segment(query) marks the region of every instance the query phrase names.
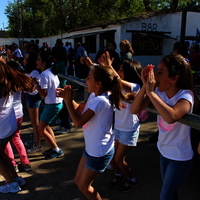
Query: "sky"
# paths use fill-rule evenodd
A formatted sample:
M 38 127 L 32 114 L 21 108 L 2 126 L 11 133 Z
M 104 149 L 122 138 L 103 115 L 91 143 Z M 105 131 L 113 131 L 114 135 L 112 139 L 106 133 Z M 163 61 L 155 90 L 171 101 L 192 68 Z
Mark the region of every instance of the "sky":
M 8 24 L 8 20 L 5 14 L 4 14 L 6 6 L 7 6 L 10 1 L 11 3 L 15 1 L 13 0 L 0 0 L 0 30 L 4 30 L 2 29 L 5 28 Z

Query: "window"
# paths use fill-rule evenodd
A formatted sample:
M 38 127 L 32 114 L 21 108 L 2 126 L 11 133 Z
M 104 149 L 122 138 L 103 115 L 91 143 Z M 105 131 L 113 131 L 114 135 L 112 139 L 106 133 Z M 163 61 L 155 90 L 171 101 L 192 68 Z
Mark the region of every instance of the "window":
M 163 47 L 164 37 L 162 36 L 145 33 L 144 34 L 140 33 L 134 33 L 133 31 L 132 36 L 132 46 L 135 52 L 135 55 L 162 55 L 163 49 Z
M 88 53 L 94 53 L 95 55 L 96 51 L 96 35 L 89 35 L 91 36 L 86 36 L 85 39 L 85 43 L 86 49 Z

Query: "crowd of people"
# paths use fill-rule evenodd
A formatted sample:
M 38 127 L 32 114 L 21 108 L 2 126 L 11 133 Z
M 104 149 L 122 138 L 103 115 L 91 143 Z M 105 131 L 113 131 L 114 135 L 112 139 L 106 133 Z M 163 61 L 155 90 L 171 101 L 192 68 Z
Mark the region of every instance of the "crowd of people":
M 153 64 L 142 67 L 140 63 L 134 60 L 134 51 L 128 39 L 120 42 L 120 55 L 116 51 L 116 42 L 108 41 L 106 49 L 98 52 L 94 62 L 88 57 L 87 52 L 79 42 L 72 48 L 69 43 L 63 44 L 62 39 L 57 39 L 55 46 L 51 49 L 46 42 L 39 49 L 38 41 L 24 42 L 23 54 L 15 43 L 5 48 L 6 59 L 1 58 L 0 63 L 1 78 L 0 99 L 0 172 L 6 180 L 4 185 L 0 187 L 0 193 L 17 193 L 26 182 L 23 178 L 17 175 L 17 166 L 10 142 L 15 145 L 20 155 L 20 170 L 30 171 L 31 167 L 27 154 L 42 151 L 41 136 L 47 143 L 50 148 L 42 152 L 45 159 L 50 159 L 62 157 L 64 153 L 57 143 L 55 135 L 50 125 L 55 118 L 59 117 L 61 123 L 58 129 L 61 134 L 71 131 L 72 123 L 77 127 L 82 127 L 85 141 L 85 149 L 80 160 L 75 177 L 75 182 L 82 193 L 90 200 L 102 200 L 101 196 L 92 184 L 98 174 L 103 173 L 110 163 L 113 170 L 113 178 L 110 184 L 110 188 L 119 188 L 122 182 L 121 192 L 128 192 L 137 187 L 139 183 L 126 157 L 129 152 L 137 145 L 140 129 L 140 123 L 139 114 L 151 103 L 159 113 L 157 118 L 158 134 L 157 146 L 160 153 L 160 170 L 163 183 L 160 194 L 160 200 L 173 200 L 178 199 L 178 191 L 180 186 L 193 164 L 194 151 L 190 139 L 190 127 L 177 121 L 186 114 L 194 112 L 197 106 L 197 100 L 195 95 L 191 65 L 187 58 L 175 49 L 175 44 L 171 54 L 164 56 L 158 65 L 158 70 L 155 74 Z M 86 80 L 88 99 L 79 104 L 74 100 L 74 93 L 70 84 L 64 79 L 59 77 L 58 73 L 71 75 Z M 33 129 L 33 140 L 27 144 L 23 144 L 20 137 L 20 127 L 23 117 L 21 97 L 23 93 Z M 45 106 L 40 116 L 38 112 L 42 101 Z M 127 103 L 130 99 L 133 103 Z

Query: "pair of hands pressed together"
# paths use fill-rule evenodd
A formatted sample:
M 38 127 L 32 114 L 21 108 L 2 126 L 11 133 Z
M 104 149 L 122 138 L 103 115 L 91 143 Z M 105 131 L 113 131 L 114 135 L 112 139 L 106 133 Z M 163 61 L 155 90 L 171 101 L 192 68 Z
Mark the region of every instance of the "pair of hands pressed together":
M 149 95 L 152 91 L 153 93 L 156 85 L 156 82 L 153 67 L 154 69 L 154 65 L 148 65 L 142 70 L 141 74 L 141 78 L 143 83 L 143 85 L 146 89 L 146 94 Z
M 56 96 L 58 97 L 62 97 L 64 99 L 65 103 L 72 103 L 73 100 L 75 95 L 75 92 L 72 91 L 71 85 L 65 85 L 63 90 L 63 88 L 57 88 L 56 91 Z

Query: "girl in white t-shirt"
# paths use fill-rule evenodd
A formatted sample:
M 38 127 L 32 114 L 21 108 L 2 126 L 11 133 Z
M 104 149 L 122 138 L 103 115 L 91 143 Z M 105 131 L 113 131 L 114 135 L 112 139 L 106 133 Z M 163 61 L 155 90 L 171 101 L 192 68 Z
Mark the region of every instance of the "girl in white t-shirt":
M 26 104 L 30 118 L 33 129 L 33 141 L 29 141 L 27 146 L 27 153 L 34 153 L 40 151 L 41 151 L 42 147 L 41 146 L 41 137 L 38 130 L 39 122 L 39 110 L 41 102 L 41 98 L 42 99 L 37 89 L 34 89 L 34 91 L 30 93 L 26 92 L 24 94 Z M 38 83 L 40 82 L 40 75 L 41 71 L 36 68 L 37 64 L 36 62 L 37 58 L 38 55 L 34 52 L 29 52 L 25 55 L 23 63 L 24 63 L 25 68 L 25 71 L 26 75 L 30 77 L 35 81 Z
M 137 179 L 133 177 L 133 173 L 131 168 L 126 161 L 126 157 L 128 153 L 132 148 L 132 147 L 137 145 L 137 142 L 139 134 L 139 130 L 140 126 L 138 116 L 135 114 L 131 114 L 130 110 L 131 104 L 127 102 L 123 102 L 123 107 L 119 110 L 115 110 L 114 126 L 115 144 L 115 154 L 111 162 L 111 165 L 114 171 L 115 175 L 111 182 L 111 188 L 117 188 L 124 179 L 123 174 L 126 179 L 121 189 L 122 192 L 128 192 L 135 188 L 138 184 Z M 142 71 L 142 67 L 140 63 L 135 61 L 128 60 L 124 60 L 122 63 L 118 72 L 119 75 L 122 80 L 123 87 L 123 91 L 128 95 L 132 93 L 137 93 L 140 89 L 141 84 L 142 86 L 142 81 L 140 77 L 141 71 Z
M 91 93 L 87 101 L 78 105 L 73 99 L 73 96 L 70 87 L 65 87 L 65 89 L 60 91 L 60 94 L 64 99 L 71 118 L 75 126 L 83 128 L 85 143 L 85 150 L 80 161 L 78 169 L 76 174 L 75 181 L 78 186 L 80 191 L 90 200 L 102 200 L 99 194 L 94 188 L 91 184 L 97 176 L 98 174 L 103 172 L 106 168 L 113 156 L 114 152 L 114 137 L 112 129 L 113 108 L 112 104 L 114 104 L 118 110 L 121 105 L 122 107 L 121 99 L 123 97 L 120 78 L 114 74 L 113 70 L 109 67 L 101 66 L 94 66 L 89 73 L 88 77 L 86 79 L 86 83 L 88 87 L 88 92 Z
M 35 82 L 35 86 L 36 88 L 40 93 L 40 94 L 44 99 L 45 105 L 43 110 L 40 116 L 40 120 L 38 129 L 41 136 L 43 137 L 50 147 L 50 149 L 46 150 L 43 154 L 45 155 L 45 159 L 51 159 L 61 157 L 64 155 L 63 151 L 57 145 L 54 133 L 51 127 L 50 126 L 51 123 L 56 117 L 62 108 L 63 104 L 62 103 L 63 99 L 59 97 L 56 96 L 56 88 L 59 88 L 60 84 L 60 82 L 57 75 L 54 72 L 52 67 L 51 69 L 51 63 L 52 61 L 49 53 L 47 52 L 42 52 L 38 55 L 37 64 L 37 68 L 41 70 L 42 71 L 41 76 L 40 83 Z
M 0 86 L 1 84 L 0 91 L 0 172 L 4 177 L 6 179 L 6 183 L 0 187 L 0 193 L 16 193 L 22 189 L 19 187 L 23 185 L 27 182 L 23 178 L 18 176 L 12 164 L 10 159 L 5 152 L 6 144 L 11 140 L 13 135 L 17 129 L 16 117 L 13 106 L 13 97 L 12 93 L 22 90 L 27 90 L 33 87 L 32 86 L 30 78 L 23 74 L 17 71 L 12 69 L 11 67 L 0 61 Z
M 160 165 L 161 175 L 163 183 L 160 195 L 160 200 L 171 200 L 178 199 L 178 189 L 186 176 L 192 165 L 193 152 L 190 139 L 190 127 L 178 122 L 178 120 L 188 113 L 192 112 L 194 101 L 192 78 L 191 68 L 188 62 L 180 55 L 168 55 L 163 57 L 158 66 L 158 71 L 156 75 L 154 74 L 152 65 L 148 65 L 142 72 L 143 86 L 140 91 L 136 96 L 131 106 L 131 113 L 138 113 L 152 103 L 159 114 L 157 118 L 157 122 L 159 134 L 157 145 L 160 155 Z

